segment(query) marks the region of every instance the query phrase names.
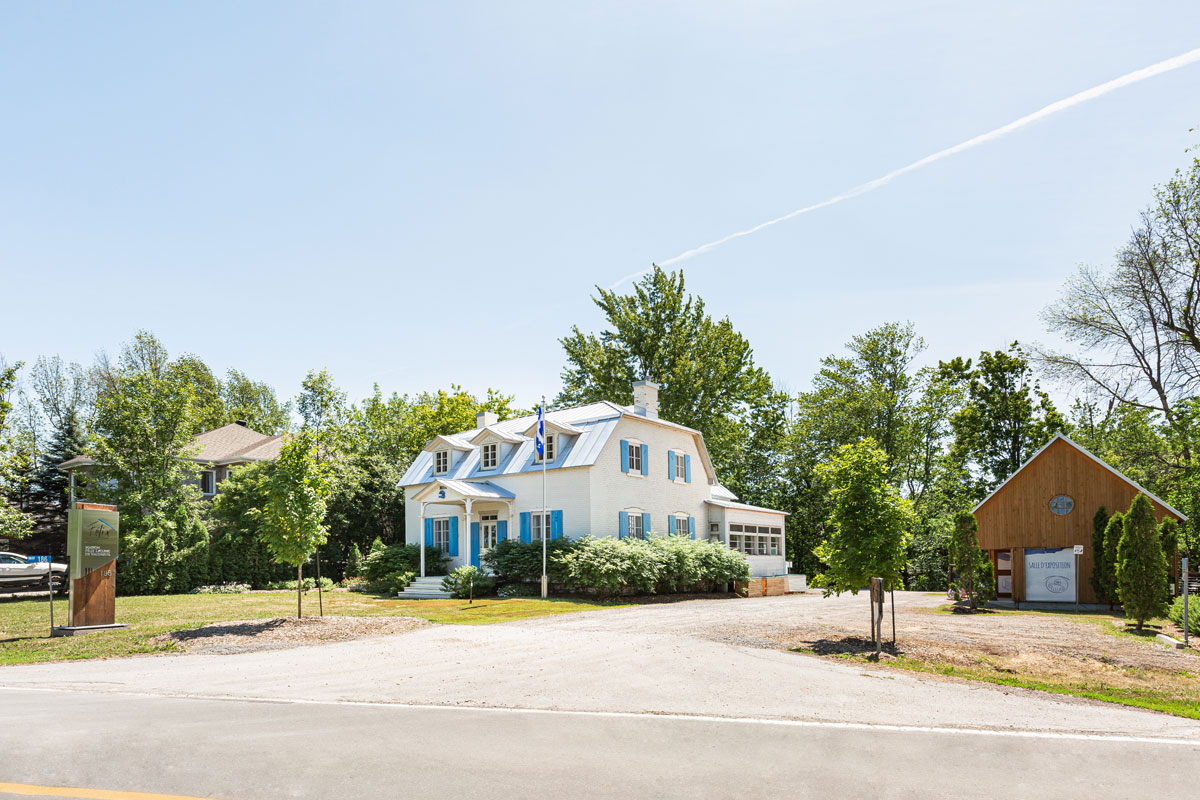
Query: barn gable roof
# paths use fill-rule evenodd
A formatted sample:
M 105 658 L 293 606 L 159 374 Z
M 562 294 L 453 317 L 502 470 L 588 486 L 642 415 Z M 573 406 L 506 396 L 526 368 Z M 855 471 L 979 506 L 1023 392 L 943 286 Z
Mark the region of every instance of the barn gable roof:
M 1183 521 L 1187 521 L 1188 517 L 1157 496 L 1092 453 L 1081 445 L 1060 432 L 1056 433 L 1054 437 L 1028 459 L 984 499 L 971 509 L 973 514 L 999 493 L 1003 488 L 1058 440 L 1061 440 L 1081 453 L 1176 516 Z

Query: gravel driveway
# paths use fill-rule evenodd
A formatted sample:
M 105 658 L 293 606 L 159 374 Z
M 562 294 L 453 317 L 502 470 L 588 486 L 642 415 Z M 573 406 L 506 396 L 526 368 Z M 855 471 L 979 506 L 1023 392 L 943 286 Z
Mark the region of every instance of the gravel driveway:
M 603 610 L 485 626 L 430 625 L 402 634 L 308 647 L 230 655 L 191 655 L 16 666 L 0 669 L 0 686 L 57 688 L 85 692 L 129 692 L 178 696 L 343 701 L 678 714 L 1004 729 L 1120 733 L 1200 739 L 1200 725 L 1190 720 L 1071 698 L 979 684 L 947 683 L 777 650 L 813 625 L 863 628 L 862 598 L 823 599 L 807 595 L 747 600 L 704 600 Z M 914 610 L 939 601 L 916 594 L 897 599 Z

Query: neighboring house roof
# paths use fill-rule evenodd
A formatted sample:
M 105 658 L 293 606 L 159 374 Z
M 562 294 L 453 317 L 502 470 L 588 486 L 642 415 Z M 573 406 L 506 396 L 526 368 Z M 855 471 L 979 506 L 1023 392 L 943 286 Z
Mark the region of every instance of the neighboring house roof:
M 522 436 L 536 425 L 536 413 L 494 423 L 489 429 L 520 436 L 522 440 L 494 470 L 479 470 L 479 450 L 469 444 L 483 429 L 477 428 L 446 436 L 435 437 L 417 457 L 400 480 L 400 486 L 424 485 L 437 478 L 464 479 L 496 477 L 542 469 L 542 464 L 534 464 L 535 442 Z M 699 455 L 709 475 L 715 474 L 701 434 L 696 430 L 661 419 L 636 414 L 632 406 L 622 406 L 605 400 L 579 406 L 549 411 L 545 416 L 548 427 L 570 435 L 546 467 L 550 470 L 593 465 L 619 421 L 624 415 L 646 423 L 668 427 L 691 434 L 695 440 Z M 433 476 L 433 452 L 438 441 L 468 453 L 445 475 Z
M 1161 499 L 1127 476 L 1123 474 L 1089 451 L 1062 433 L 1057 433 L 1054 437 L 1028 459 L 983 500 L 972 509 L 972 514 L 979 509 L 996 495 L 1022 471 L 1034 461 L 1056 441 L 1061 440 L 1074 448 L 1090 459 L 1163 507 L 1183 521 L 1187 521 L 1188 517 Z
M 738 510 L 766 512 L 788 516 L 788 512 L 737 502 L 733 502 L 719 499 L 711 499 L 704 501 L 711 505 L 727 509 Z
M 270 436 L 256 432 L 239 423 L 231 424 L 199 434 L 192 442 L 192 447 L 198 448 L 197 452 L 190 456 L 190 460 L 207 463 L 222 464 L 250 461 L 271 460 L 277 458 L 281 450 L 283 442 L 283 435 Z
M 191 447 L 197 451 L 187 458 L 194 462 L 223 465 L 276 459 L 279 455 L 284 441 L 284 435 L 268 435 L 259 433 L 239 423 L 232 423 L 225 426 L 201 433 L 192 440 Z M 82 454 L 57 465 L 60 470 L 68 470 L 95 465 L 95 460 Z

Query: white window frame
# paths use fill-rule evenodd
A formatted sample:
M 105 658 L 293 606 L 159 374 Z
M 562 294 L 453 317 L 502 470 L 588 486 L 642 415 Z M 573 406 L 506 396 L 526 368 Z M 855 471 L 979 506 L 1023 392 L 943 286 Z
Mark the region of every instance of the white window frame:
M 450 461 L 450 454 L 448 450 L 437 450 L 434 454 L 434 474 L 443 475 L 449 473 Z
M 551 538 L 552 511 L 548 510 L 540 510 L 530 512 L 530 535 L 531 541 L 541 541 L 543 527 L 547 532 L 547 539 Z
M 556 434 L 547 431 L 545 435 L 545 443 L 544 447 L 546 455 L 545 460 L 547 464 L 555 462 Z M 541 464 L 543 460 L 541 455 L 537 453 L 535 441 L 534 458 L 534 464 Z
M 642 442 L 629 441 L 627 444 L 628 448 L 629 472 L 630 475 L 644 476 L 644 466 L 642 462 Z M 635 456 L 636 458 L 636 467 L 635 464 Z
M 676 514 L 674 519 L 675 525 L 675 531 L 672 532 L 678 536 L 690 536 L 689 521 L 689 516 L 685 514 L 684 515 Z
M 444 554 L 448 554 L 449 550 L 450 530 L 449 517 L 435 517 L 432 524 L 433 540 L 433 547 L 441 550 Z
M 492 513 L 488 514 L 481 514 L 480 519 L 480 553 L 484 552 L 493 548 L 498 544 L 498 525 L 499 517 L 498 513 Z
M 686 453 L 679 451 L 674 451 L 673 454 L 675 461 L 675 478 L 676 482 L 686 482 Z
M 201 471 L 200 480 L 200 490 L 203 495 L 208 496 L 212 496 L 216 494 L 216 471 L 212 469 Z M 211 482 L 211 490 L 206 490 L 206 478 Z
M 480 455 L 481 470 L 493 470 L 497 468 L 499 457 L 499 443 L 485 443 L 481 448 L 481 457 Z
M 643 529 L 643 517 L 641 511 L 632 511 L 627 511 L 628 527 L 627 534 L 629 538 L 633 538 L 646 539 L 646 533 Z M 635 530 L 635 520 L 636 522 L 636 533 Z

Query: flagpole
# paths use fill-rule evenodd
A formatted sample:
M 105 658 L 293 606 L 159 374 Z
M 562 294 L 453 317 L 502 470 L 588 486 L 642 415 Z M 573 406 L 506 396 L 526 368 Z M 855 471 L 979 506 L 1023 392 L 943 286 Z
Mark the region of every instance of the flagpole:
M 545 423 L 546 405 L 545 395 L 543 394 L 540 418 L 540 431 L 542 439 L 542 452 L 543 478 L 542 485 L 543 493 L 541 529 L 542 543 L 542 569 L 541 596 L 545 600 L 548 596 L 547 549 L 547 539 L 549 532 L 547 528 L 546 480 L 547 470 Z

